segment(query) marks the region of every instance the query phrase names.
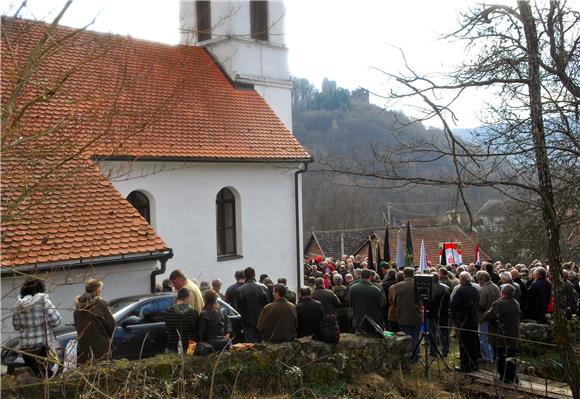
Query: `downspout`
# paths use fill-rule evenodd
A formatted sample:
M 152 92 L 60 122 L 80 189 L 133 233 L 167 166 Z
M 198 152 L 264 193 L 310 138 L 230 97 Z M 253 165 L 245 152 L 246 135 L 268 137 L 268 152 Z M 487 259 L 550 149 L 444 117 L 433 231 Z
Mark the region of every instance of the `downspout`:
M 169 249 L 169 252 L 164 256 L 159 259 L 160 261 L 161 267 L 151 272 L 150 281 L 151 286 L 150 287 L 151 293 L 155 293 L 156 291 L 156 276 L 159 275 L 164 274 L 166 271 L 166 265 L 167 261 L 173 257 L 173 253 L 172 249 Z
M 297 277 L 297 287 L 296 292 L 299 292 L 300 287 L 302 286 L 301 275 L 301 271 L 303 267 L 302 262 L 302 253 L 300 253 L 300 242 L 301 238 L 300 236 L 301 232 L 300 225 L 300 209 L 299 186 L 299 175 L 307 171 L 308 165 L 307 161 L 303 165 L 303 167 L 295 172 L 294 180 L 295 198 L 295 216 L 296 246 L 297 260 L 296 258 L 297 265 L 296 269 Z

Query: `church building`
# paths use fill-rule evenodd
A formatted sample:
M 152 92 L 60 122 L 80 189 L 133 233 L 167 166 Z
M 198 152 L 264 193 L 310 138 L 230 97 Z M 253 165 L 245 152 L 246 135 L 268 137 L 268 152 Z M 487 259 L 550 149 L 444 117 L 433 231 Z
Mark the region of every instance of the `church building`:
M 175 46 L 12 18 L 3 18 L 2 57 L 2 107 L 11 106 L 3 138 L 2 269 L 3 334 L 11 330 L 4 312 L 10 308 L 27 273 L 35 273 L 47 281 L 51 297 L 69 323 L 74 297 L 83 292 L 82 280 L 91 275 L 104 279 L 104 299 L 149 292 L 176 267 L 198 281 L 220 278 L 226 286 L 234 282 L 234 272 L 249 266 L 274 278 L 285 276 L 294 289 L 302 279 L 302 225 L 301 176 L 312 158 L 291 133 L 291 85 L 284 35 L 284 6 L 282 2 L 253 1 L 180 1 L 181 44 Z M 31 77 L 23 85 L 20 76 Z

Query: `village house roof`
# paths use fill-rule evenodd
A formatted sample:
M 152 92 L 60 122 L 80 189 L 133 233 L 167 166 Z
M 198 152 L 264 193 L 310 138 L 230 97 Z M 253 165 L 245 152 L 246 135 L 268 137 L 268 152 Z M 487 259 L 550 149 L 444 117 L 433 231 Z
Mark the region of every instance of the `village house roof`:
M 35 265 L 166 251 L 167 246 L 152 228 L 101 173 L 95 162 L 102 159 L 208 161 L 247 161 L 290 162 L 310 160 L 309 155 L 255 90 L 235 88 L 204 49 L 188 46 L 172 46 L 124 37 L 60 27 L 47 34 L 49 24 L 2 17 L 2 110 L 15 98 L 13 111 L 4 122 L 2 142 L 2 266 Z M 31 70 L 25 71 L 32 52 L 39 61 Z M 12 97 L 22 77 L 26 78 L 18 96 Z
M 360 255 L 366 258 L 368 251 L 367 247 L 368 237 L 371 236 L 375 249 L 377 242 L 381 249 L 381 260 L 384 256 L 384 228 L 365 228 L 367 229 L 335 230 L 319 232 L 314 232 L 305 249 L 305 255 L 310 256 L 316 255 L 341 257 L 340 246 L 341 235 L 345 236 L 345 255 Z M 416 264 L 419 260 L 421 240 L 424 240 L 425 248 L 429 260 L 433 263 L 439 263 L 439 244 L 443 242 L 461 242 L 463 264 L 473 262 L 475 257 L 475 243 L 458 225 L 449 225 L 436 227 L 415 228 L 411 226 L 413 249 L 413 258 Z M 406 227 L 402 228 L 389 228 L 389 244 L 391 259 L 395 261 L 397 248 L 397 236 L 401 241 L 402 250 L 405 251 Z M 480 248 L 480 260 L 490 259 L 488 255 Z

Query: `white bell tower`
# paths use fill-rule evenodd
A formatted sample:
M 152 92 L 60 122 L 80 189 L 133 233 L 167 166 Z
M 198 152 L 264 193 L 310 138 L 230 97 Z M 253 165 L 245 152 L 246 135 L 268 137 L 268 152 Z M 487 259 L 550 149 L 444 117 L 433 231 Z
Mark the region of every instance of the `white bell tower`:
M 288 50 L 285 44 L 285 34 L 284 30 L 285 8 L 282 1 L 223 0 L 213 1 L 180 0 L 180 14 L 181 44 L 194 45 L 206 48 L 234 83 L 242 86 L 251 84 L 270 106 L 290 131 L 292 130 L 291 95 L 292 84 L 288 66 Z

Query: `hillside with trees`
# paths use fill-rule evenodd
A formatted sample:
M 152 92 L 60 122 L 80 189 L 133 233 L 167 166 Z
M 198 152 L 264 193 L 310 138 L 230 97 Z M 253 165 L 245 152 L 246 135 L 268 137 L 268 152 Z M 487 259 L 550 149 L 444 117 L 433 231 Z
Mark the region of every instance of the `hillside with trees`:
M 373 178 L 348 176 L 320 171 L 322 165 L 332 160 L 355 167 L 381 154 L 384 148 L 401 148 L 401 158 L 396 161 L 396 172 L 402 176 L 421 176 L 427 178 L 453 175 L 453 163 L 445 158 L 433 160 L 434 154 L 427 152 L 413 153 L 413 148 L 419 144 L 438 143 L 444 136 L 441 131 L 415 122 L 400 112 L 386 110 L 369 102 L 369 93 L 362 89 L 351 91 L 338 87 L 334 81 L 324 80 L 320 92 L 307 79 L 294 79 L 293 100 L 293 132 L 316 160 L 303 179 L 305 234 L 313 230 L 321 230 L 378 226 L 383 225 L 390 203 L 391 224 L 411 219 L 432 219 L 435 224 L 446 224 L 446 211 L 464 208 L 455 189 L 435 186 L 428 187 L 411 184 L 390 184 Z M 497 196 L 492 191 L 480 188 L 469 188 L 466 193 L 471 206 L 476 210 L 489 199 Z

